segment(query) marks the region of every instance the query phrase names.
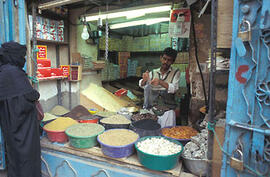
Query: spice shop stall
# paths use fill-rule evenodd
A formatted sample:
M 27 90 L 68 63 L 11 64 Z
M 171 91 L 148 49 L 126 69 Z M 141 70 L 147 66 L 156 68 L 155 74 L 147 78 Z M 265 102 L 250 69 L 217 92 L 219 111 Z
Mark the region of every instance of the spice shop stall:
M 187 174 L 182 171 L 182 163 L 180 162 L 174 169 L 166 171 L 156 171 L 150 170 L 142 166 L 135 155 L 125 158 L 111 158 L 104 155 L 99 147 L 94 147 L 87 149 L 78 149 L 71 147 L 68 143 L 64 144 L 58 144 L 49 142 L 47 138 L 43 138 L 41 141 L 42 151 L 42 172 L 43 176 L 70 176 L 79 177 L 90 176 L 102 176 L 101 174 L 113 177 L 114 176 L 120 177 L 135 176 L 179 176 Z
M 36 67 L 32 74 L 39 81 L 37 85 L 41 94 L 40 101 L 46 113 L 43 123 L 45 133 L 41 135 L 42 158 L 42 172 L 44 176 L 111 176 L 193 176 L 184 172 L 182 163 L 191 159 L 202 161 L 203 166 L 193 174 L 203 175 L 206 167 L 206 137 L 207 131 L 203 131 L 197 138 L 181 137 L 170 133 L 170 129 L 177 133 L 178 127 L 167 127 L 163 129 L 156 123 L 157 117 L 150 113 L 138 114 L 131 116 L 126 110 L 118 111 L 124 108 L 130 107 L 129 102 L 110 95 L 107 90 L 100 86 L 107 82 L 135 77 L 140 78 L 144 71 L 158 68 L 160 56 L 164 48 L 170 46 L 179 52 L 174 65 L 181 73 L 180 89 L 177 95 L 178 104 L 188 92 L 185 75 L 189 64 L 189 30 L 191 19 L 190 8 L 181 3 L 157 1 L 163 4 L 149 4 L 145 1 L 141 1 L 142 8 L 148 10 L 149 14 L 141 18 L 144 22 L 151 16 L 150 9 L 163 6 L 165 11 L 155 12 L 158 17 L 165 17 L 159 24 L 143 25 L 147 28 L 139 28 L 133 27 L 128 30 L 124 29 L 112 28 L 113 24 L 126 22 L 135 18 L 123 20 L 120 16 L 117 23 L 115 19 L 103 18 L 92 21 L 89 17 L 94 14 L 94 10 L 99 10 L 100 15 L 109 14 L 109 10 L 114 12 L 114 4 L 108 1 L 78 1 L 69 0 L 62 3 L 58 1 L 43 1 L 37 6 L 40 14 L 36 13 L 36 8 L 33 3 L 32 16 L 29 16 L 30 27 L 33 33 L 32 43 L 33 49 L 39 48 L 39 52 L 34 51 L 34 58 L 38 58 Z M 46 127 L 60 117 L 69 117 L 77 121 L 71 126 L 78 126 L 84 122 L 97 123 L 106 129 L 100 135 L 92 134 L 95 142 L 90 146 L 82 147 L 74 146 L 72 138 L 67 131 L 68 127 L 52 132 L 62 134 L 60 140 L 50 133 Z M 104 154 L 102 142 L 97 143 L 100 136 L 112 128 L 120 128 L 135 132 L 141 137 L 130 144 L 133 149 L 131 153 L 122 157 L 114 157 L 110 154 Z M 141 141 L 146 141 L 145 136 L 152 136 L 159 137 L 154 141 L 169 141 L 165 143 L 173 143 L 178 148 L 166 148 L 180 150 L 169 155 L 140 152 L 138 145 Z M 126 116 L 126 122 L 122 122 L 115 126 L 96 116 L 104 110 Z M 171 35 L 170 33 L 179 26 L 187 28 L 185 36 Z M 138 10 L 133 1 L 125 0 L 118 7 L 130 6 L 130 10 Z M 137 100 L 129 89 L 125 94 L 121 91 L 120 98 L 124 95 L 134 100 Z M 175 25 L 170 20 L 171 9 L 176 10 L 174 14 L 177 19 Z M 151 154 L 150 161 L 141 158 Z M 185 155 L 187 160 L 179 159 L 181 155 Z M 98 110 L 97 114 L 89 115 L 88 111 L 94 113 Z M 77 109 L 74 114 L 70 108 Z M 158 156 L 167 156 L 164 160 Z M 123 9 L 115 9 L 120 13 Z M 104 119 L 114 115 L 106 115 Z M 144 148 L 153 152 L 152 148 Z M 56 104 L 61 110 L 56 110 Z M 182 15 L 187 17 L 178 19 Z M 196 131 L 192 136 L 198 135 Z M 194 164 L 190 170 L 195 169 Z M 39 55 L 43 50 L 44 55 Z M 171 159 L 174 164 L 169 164 Z M 185 19 L 185 25 L 181 20 Z M 189 133 L 194 132 L 190 128 Z M 199 148 L 198 144 L 204 144 Z M 187 143 L 192 140 L 193 144 Z M 121 35 L 121 40 L 119 34 L 127 32 Z M 182 29 L 177 32 L 182 33 Z M 182 123 L 187 121 L 187 117 Z M 162 160 L 157 163 L 157 159 Z M 35 69 L 38 71 L 36 76 Z M 185 147 L 181 146 L 180 141 Z M 160 136 L 162 131 L 164 135 Z M 52 38 L 56 35 L 56 39 Z
M 191 174 L 184 172 L 181 159 L 179 162 L 180 156 L 184 149 L 182 145 L 179 141 L 173 140 L 168 133 L 171 128 L 166 128 L 168 129 L 164 136 L 156 136 L 161 134 L 160 126 L 156 121 L 156 116 L 144 114 L 140 116 L 138 112 L 129 119 L 122 115 L 114 112 L 107 112 L 90 110 L 91 114 L 84 106 L 79 105 L 69 111 L 58 105 L 49 112 L 45 113 L 43 121 L 43 132 L 41 137 L 42 157 L 42 172 L 43 176 L 78 176 L 82 177 L 87 176 L 98 176 L 102 174 L 106 176 L 185 176 L 194 176 Z M 80 122 L 97 120 L 96 122 L 84 123 Z M 193 135 L 198 134 L 194 129 Z
M 43 176 L 90 176 L 100 176 L 103 172 L 105 176 L 178 176 L 187 175 L 187 173 L 183 172 L 182 163 L 179 159 L 179 157 L 183 149 L 182 145 L 175 143 L 173 149 L 178 149 L 178 152 L 172 152 L 173 154 L 169 159 L 167 156 L 159 157 L 143 157 L 144 153 L 138 150 L 136 155 L 134 145 L 136 141 L 136 149 L 140 148 L 139 139 L 139 135 L 133 131 L 128 129 L 109 129 L 105 126 L 107 130 L 100 124 L 90 123 L 79 123 L 73 119 L 65 117 L 59 117 L 44 126 L 43 128 L 47 133 L 41 137 L 42 157 L 42 172 Z M 169 152 L 168 147 L 172 145 L 166 146 L 163 141 L 161 145 L 165 147 L 164 151 Z M 111 126 L 122 126 L 124 124 L 111 124 Z M 144 146 L 148 146 L 148 150 L 155 151 L 148 145 Z M 115 114 L 113 119 L 117 119 Z M 158 142 L 151 142 L 152 143 L 158 144 Z M 103 118 L 104 119 L 108 119 L 111 117 Z M 61 130 L 63 127 L 65 131 Z M 52 127 L 55 131 L 51 130 Z

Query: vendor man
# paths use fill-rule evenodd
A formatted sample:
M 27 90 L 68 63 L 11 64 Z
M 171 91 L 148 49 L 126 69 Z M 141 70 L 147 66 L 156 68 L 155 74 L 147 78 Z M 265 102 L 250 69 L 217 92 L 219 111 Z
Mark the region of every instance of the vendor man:
M 176 116 L 174 111 L 176 107 L 175 94 L 179 87 L 180 71 L 171 67 L 175 60 L 177 55 L 177 51 L 169 47 L 162 52 L 162 54 L 160 57 L 161 67 L 153 70 L 151 72 L 147 71 L 143 74 L 143 78 L 139 82 L 139 86 L 144 89 L 144 103 L 143 107 L 146 109 L 151 109 L 156 111 L 153 112 L 159 112 L 158 117 L 158 122 L 162 127 L 171 126 L 176 126 Z

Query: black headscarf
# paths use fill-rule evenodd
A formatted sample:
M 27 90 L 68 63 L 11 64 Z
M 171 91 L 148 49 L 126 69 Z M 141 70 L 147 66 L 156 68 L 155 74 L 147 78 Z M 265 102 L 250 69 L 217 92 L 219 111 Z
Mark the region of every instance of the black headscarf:
M 22 45 L 16 42 L 12 41 L 4 43 L 3 43 L 0 49 L 0 65 L 6 64 L 10 64 L 16 66 L 20 68 L 23 68 L 25 63 L 25 58 L 24 58 L 26 54 L 27 49 L 25 45 Z
M 0 49 L 0 101 L 8 98 L 12 98 L 12 97 L 24 95 L 33 91 L 33 89 L 28 79 L 26 74 L 23 69 L 25 63 L 26 47 L 25 45 L 22 45 L 16 42 L 10 41 L 12 42 L 7 42 L 3 44 L 2 45 Z

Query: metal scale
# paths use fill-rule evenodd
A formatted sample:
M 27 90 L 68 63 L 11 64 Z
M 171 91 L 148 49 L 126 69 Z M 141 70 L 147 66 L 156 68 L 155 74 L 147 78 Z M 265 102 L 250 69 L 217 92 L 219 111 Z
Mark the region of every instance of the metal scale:
M 233 32 L 231 54 L 231 63 L 228 96 L 226 126 L 226 132 L 224 144 L 224 148 L 225 152 L 223 156 L 223 164 L 221 174 L 222 177 L 232 177 L 239 176 L 244 177 L 259 176 L 270 177 L 270 0 L 234 0 Z

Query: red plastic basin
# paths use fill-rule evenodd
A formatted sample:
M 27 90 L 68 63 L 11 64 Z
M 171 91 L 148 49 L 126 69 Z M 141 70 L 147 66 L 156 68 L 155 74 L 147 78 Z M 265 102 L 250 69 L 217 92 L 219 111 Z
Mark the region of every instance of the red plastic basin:
M 98 122 L 98 118 L 96 119 L 82 120 L 77 121 L 80 123 L 97 123 Z
M 49 140 L 52 142 L 56 142 L 63 143 L 68 141 L 68 137 L 65 133 L 65 131 L 51 131 L 44 128 L 43 128 L 46 132 Z

